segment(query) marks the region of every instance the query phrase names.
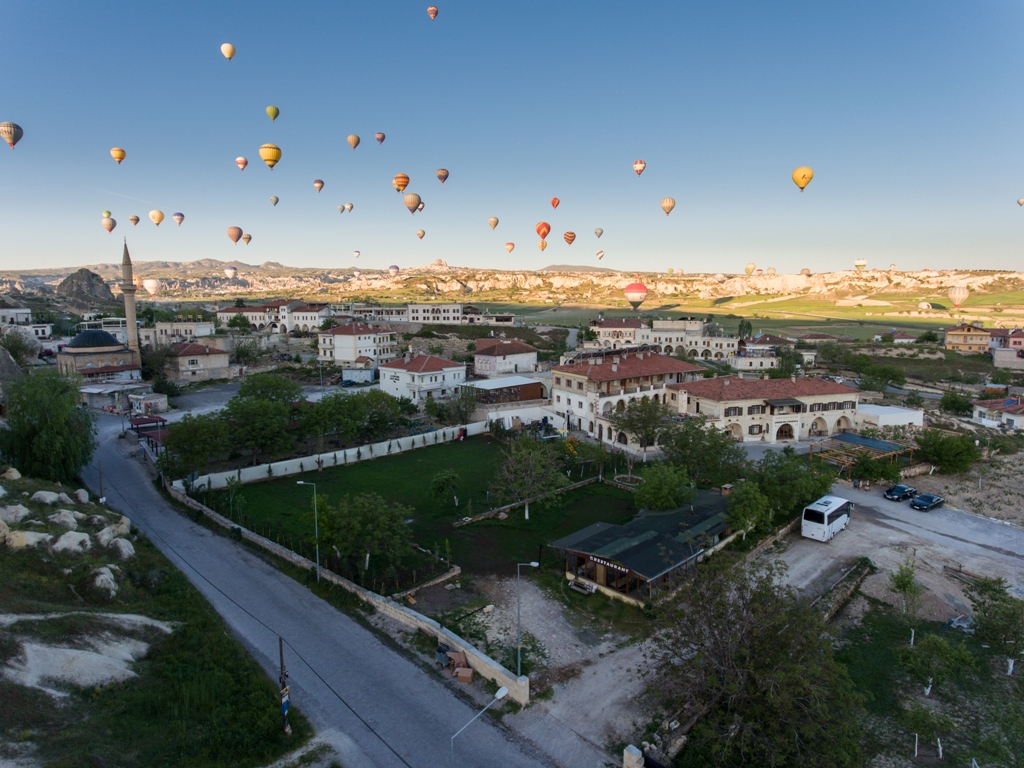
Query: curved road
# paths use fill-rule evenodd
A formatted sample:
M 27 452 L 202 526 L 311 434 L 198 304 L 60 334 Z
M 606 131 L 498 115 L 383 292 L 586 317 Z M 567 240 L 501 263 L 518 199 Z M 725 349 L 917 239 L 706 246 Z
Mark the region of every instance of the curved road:
M 435 768 L 450 764 L 450 737 L 479 711 L 460 700 L 443 682 L 382 643 L 377 636 L 244 547 L 194 523 L 166 503 L 139 462 L 119 451 L 119 418 L 103 415 L 99 416 L 99 447 L 92 464 L 82 473 L 87 484 L 95 493 L 99 487 L 98 461 L 103 465 L 103 490 L 110 506 L 128 516 L 204 595 L 271 678 L 278 679 L 278 634 L 286 640 L 285 661 L 289 671 L 293 703 L 304 711 L 319 732 L 341 732 L 337 745 L 344 768 Z M 472 724 L 455 742 L 455 764 L 462 767 L 538 768 L 553 765 L 530 744 L 512 740 L 504 728 L 485 717 Z

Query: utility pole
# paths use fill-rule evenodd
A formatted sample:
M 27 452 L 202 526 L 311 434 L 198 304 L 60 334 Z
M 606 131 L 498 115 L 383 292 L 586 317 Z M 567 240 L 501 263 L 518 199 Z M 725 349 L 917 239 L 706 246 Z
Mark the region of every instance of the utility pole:
M 283 722 L 283 729 L 285 734 L 291 736 L 292 730 L 288 721 L 288 713 L 290 706 L 290 689 L 287 684 L 288 674 L 285 667 L 283 653 L 283 638 L 279 637 L 280 678 L 279 678 L 281 701 L 281 707 Z

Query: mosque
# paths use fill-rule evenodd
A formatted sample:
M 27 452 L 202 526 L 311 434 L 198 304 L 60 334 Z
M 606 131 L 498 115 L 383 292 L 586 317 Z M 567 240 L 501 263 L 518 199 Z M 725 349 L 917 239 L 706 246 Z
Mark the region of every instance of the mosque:
M 122 343 L 106 331 L 93 329 L 82 331 L 57 354 L 57 365 L 63 373 L 77 373 L 86 382 L 128 381 L 141 380 L 141 359 L 136 316 L 135 295 L 137 288 L 133 280 L 133 271 L 130 256 L 125 242 L 122 261 L 122 279 L 121 290 L 123 295 L 127 330 L 127 344 Z

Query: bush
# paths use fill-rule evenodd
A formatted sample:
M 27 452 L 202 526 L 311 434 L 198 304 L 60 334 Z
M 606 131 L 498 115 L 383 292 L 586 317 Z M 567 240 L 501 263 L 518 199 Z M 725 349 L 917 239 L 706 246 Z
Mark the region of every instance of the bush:
M 940 406 L 941 410 L 961 416 L 970 416 L 973 410 L 972 400 L 961 393 L 949 391 L 944 394 L 940 401 Z
M 165 378 L 156 378 L 153 383 L 152 388 L 154 393 L 164 394 L 170 397 L 175 397 L 181 395 L 181 389 L 176 383 Z
M 917 437 L 921 457 L 939 467 L 940 471 L 947 474 L 954 474 L 964 472 L 975 462 L 980 459 L 980 452 L 973 438 L 968 434 L 948 435 L 936 430 L 927 430 Z

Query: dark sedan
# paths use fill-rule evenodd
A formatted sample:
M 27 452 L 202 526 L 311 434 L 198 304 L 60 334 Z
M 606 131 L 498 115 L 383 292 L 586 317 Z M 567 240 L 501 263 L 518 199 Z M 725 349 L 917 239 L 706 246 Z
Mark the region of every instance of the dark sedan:
M 903 501 L 907 499 L 913 499 L 917 494 L 916 489 L 906 485 L 898 484 L 888 489 L 884 494 L 885 498 L 895 501 Z
M 910 506 L 915 509 L 923 511 L 929 511 L 944 505 L 944 498 L 933 494 L 921 494 L 914 498 Z

